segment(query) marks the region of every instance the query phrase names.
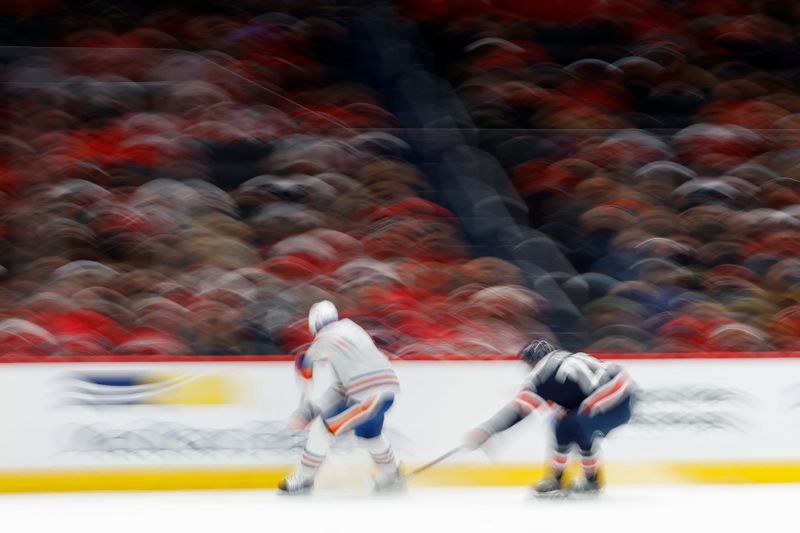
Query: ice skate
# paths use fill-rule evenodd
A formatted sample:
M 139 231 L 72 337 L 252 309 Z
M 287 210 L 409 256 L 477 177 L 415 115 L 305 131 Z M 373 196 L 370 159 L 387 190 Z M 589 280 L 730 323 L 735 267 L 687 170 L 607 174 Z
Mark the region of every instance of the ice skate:
M 601 490 L 601 484 L 598 478 L 596 476 L 592 478 L 581 477 L 572 482 L 567 489 L 567 493 L 570 495 L 581 496 L 594 496 L 599 494 Z
M 560 497 L 564 496 L 561 484 L 561 480 L 552 475 L 544 478 L 531 487 L 536 497 Z
M 309 477 L 304 477 L 297 473 L 288 476 L 278 483 L 278 493 L 285 495 L 295 495 L 308 494 L 313 489 L 314 479 Z
M 399 466 L 391 472 L 378 474 L 374 480 L 374 491 L 377 493 L 395 492 L 405 490 L 406 486 L 405 478 L 402 474 Z

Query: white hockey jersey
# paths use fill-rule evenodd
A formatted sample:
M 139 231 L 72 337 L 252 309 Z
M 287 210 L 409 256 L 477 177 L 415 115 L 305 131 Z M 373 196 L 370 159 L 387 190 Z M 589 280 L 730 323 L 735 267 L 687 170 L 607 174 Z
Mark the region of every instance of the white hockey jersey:
M 361 327 L 349 319 L 342 319 L 328 325 L 318 332 L 314 341 L 304 355 L 308 365 L 323 360 L 329 361 L 338 381 L 337 385 L 345 396 L 358 400 L 386 391 L 399 391 L 399 381 L 387 357 L 375 345 L 369 334 Z

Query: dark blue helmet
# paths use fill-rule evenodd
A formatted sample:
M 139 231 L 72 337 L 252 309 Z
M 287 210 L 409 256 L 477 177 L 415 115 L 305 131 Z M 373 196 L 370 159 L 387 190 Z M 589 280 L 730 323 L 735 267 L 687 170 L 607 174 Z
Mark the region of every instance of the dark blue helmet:
M 535 339 L 528 344 L 520 353 L 520 358 L 531 366 L 534 366 L 543 358 L 550 353 L 557 349 L 549 342 L 543 339 Z

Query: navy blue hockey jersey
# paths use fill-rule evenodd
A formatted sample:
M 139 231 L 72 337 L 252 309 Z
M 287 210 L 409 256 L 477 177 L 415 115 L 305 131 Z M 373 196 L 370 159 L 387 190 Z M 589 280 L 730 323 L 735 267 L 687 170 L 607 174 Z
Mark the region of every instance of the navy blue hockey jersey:
M 633 389 L 633 384 L 628 375 L 619 365 L 601 361 L 584 353 L 573 353 L 566 351 L 556 351 L 549 354 L 539 362 L 525 381 L 523 389 L 515 399 L 515 405 L 520 414 L 525 415 L 545 403 L 552 403 L 568 410 L 580 409 L 581 414 L 590 415 L 609 410 L 630 395 Z

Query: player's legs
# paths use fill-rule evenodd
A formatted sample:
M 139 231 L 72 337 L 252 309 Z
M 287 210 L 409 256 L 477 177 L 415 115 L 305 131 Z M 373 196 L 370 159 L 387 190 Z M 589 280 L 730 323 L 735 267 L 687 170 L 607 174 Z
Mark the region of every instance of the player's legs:
M 382 432 L 385 414 L 393 404 L 394 395 L 385 395 L 381 401 L 381 405 L 377 408 L 374 415 L 369 419 L 357 426 L 354 431 L 360 443 L 370 454 L 378 469 L 378 475 L 375 481 L 375 488 L 380 491 L 392 488 L 400 488 L 404 486 L 399 464 L 396 458 L 390 442 Z
M 316 418 L 309 427 L 308 438 L 305 447 L 301 456 L 300 471 L 304 478 L 311 478 L 315 477 L 318 470 L 324 461 L 335 437 L 327 430 L 322 419 Z
M 608 435 L 612 430 L 625 424 L 631 419 L 631 398 L 629 397 L 608 411 L 590 416 L 576 415 L 575 422 L 577 428 L 575 441 L 578 445 L 581 456 L 581 461 L 586 480 L 591 484 L 598 485 L 597 477 L 599 462 L 600 439 Z
M 292 474 L 279 483 L 279 489 L 282 493 L 291 494 L 308 492 L 313 486 L 317 472 L 324 461 L 329 449 L 333 442 L 334 436 L 328 430 L 321 417 L 317 417 L 309 427 L 307 440 L 301 456 L 300 464 Z
M 554 443 L 548 463 L 549 473 L 540 481 L 534 487 L 534 491 L 541 495 L 551 495 L 561 494 L 563 475 L 568 463 L 570 450 L 577 437 L 579 429 L 576 420 L 576 414 L 572 413 L 569 413 L 556 420 L 554 426 Z
M 336 436 L 353 430 L 361 443 L 368 451 L 378 466 L 383 479 L 393 479 L 399 477 L 399 469 L 391 445 L 381 433 L 385 412 L 393 405 L 394 394 L 384 393 L 358 401 L 350 399 L 327 412 L 313 421 L 309 429 L 308 440 L 301 456 L 300 464 L 296 472 L 278 486 L 285 492 L 305 492 L 313 486 L 314 479 L 328 452 Z
M 376 409 L 375 414 L 369 419 L 357 426 L 354 431 L 361 445 L 368 451 L 379 470 L 383 472 L 396 470 L 397 465 L 393 450 L 389 441 L 382 433 L 385 414 L 393 403 L 393 398 L 386 398 L 380 407 Z
M 279 489 L 282 493 L 293 494 L 308 492 L 312 488 L 319 469 L 323 463 L 334 440 L 336 432 L 331 429 L 329 420 L 337 421 L 341 419 L 341 415 L 355 412 L 358 406 L 349 401 L 344 401 L 312 421 L 309 427 L 307 440 L 300 459 L 300 464 L 291 475 L 279 483 Z
M 577 442 L 580 432 L 580 428 L 578 424 L 578 416 L 575 410 L 567 413 L 556 421 L 554 427 L 554 436 L 555 442 L 550 460 L 550 467 L 554 476 L 560 481 L 568 464 L 569 454 L 572 445 Z

